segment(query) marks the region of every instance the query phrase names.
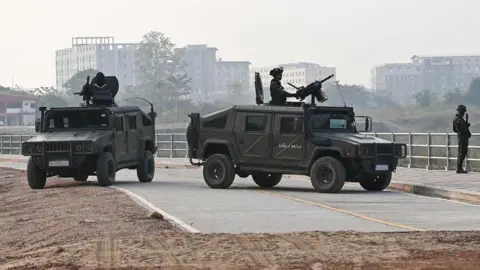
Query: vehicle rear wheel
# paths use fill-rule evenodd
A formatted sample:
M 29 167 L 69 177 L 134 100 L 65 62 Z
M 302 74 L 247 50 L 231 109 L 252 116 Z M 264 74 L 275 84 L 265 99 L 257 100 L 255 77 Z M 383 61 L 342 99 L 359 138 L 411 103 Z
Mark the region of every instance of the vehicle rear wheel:
M 37 164 L 33 161 L 33 157 L 28 158 L 27 171 L 27 177 L 28 183 L 31 189 L 43 189 L 46 183 L 46 172 L 37 166 Z
M 282 174 L 274 173 L 260 172 L 256 172 L 251 174 L 254 181 L 258 186 L 263 187 L 273 187 L 277 185 L 281 180 L 283 175 Z
M 116 163 L 111 152 L 103 152 L 98 156 L 97 163 L 97 171 L 96 169 L 97 177 L 98 181 L 101 186 L 109 186 L 115 183 L 116 169 Z
M 83 182 L 87 181 L 89 176 L 87 175 L 78 175 L 80 176 L 76 176 L 75 175 L 74 180 L 79 182 Z
M 214 154 L 208 157 L 203 167 L 203 176 L 206 183 L 210 188 L 219 189 L 224 189 L 229 187 L 233 184 L 235 176 L 235 171 L 233 163 L 230 157 L 226 155 L 222 154 Z
M 142 182 L 150 182 L 153 180 L 155 172 L 155 163 L 154 158 L 152 152 L 147 150 L 148 151 L 145 151 L 143 159 L 141 160 L 139 165 L 137 168 L 137 176 L 139 181 Z
M 336 193 L 340 191 L 344 185 L 346 180 L 346 171 L 344 166 L 340 161 L 333 157 L 321 157 L 315 161 L 315 162 L 312 166 L 310 174 L 311 182 L 315 190 L 322 193 Z
M 363 176 L 359 183 L 362 187 L 363 188 L 368 191 L 381 191 L 387 188 L 389 185 L 391 181 L 392 177 L 392 172 L 388 172 L 380 175 L 367 175 Z

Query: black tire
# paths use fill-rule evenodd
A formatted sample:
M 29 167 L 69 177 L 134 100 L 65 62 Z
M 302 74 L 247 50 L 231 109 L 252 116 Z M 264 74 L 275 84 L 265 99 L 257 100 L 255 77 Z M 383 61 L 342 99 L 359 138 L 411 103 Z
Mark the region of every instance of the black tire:
M 273 187 L 277 185 L 281 180 L 283 175 L 282 174 L 274 173 L 260 172 L 256 172 L 251 174 L 254 181 L 258 186 L 263 187 Z
M 116 163 L 111 152 L 103 152 L 98 156 L 97 163 L 96 171 L 98 183 L 102 186 L 109 186 L 115 183 L 116 169 Z
M 137 176 L 139 181 L 142 182 L 150 182 L 153 180 L 155 173 L 155 164 L 154 157 L 152 153 L 152 152 L 148 150 L 144 152 L 144 156 L 139 165 L 137 168 Z
M 36 163 L 33 161 L 33 157 L 28 158 L 27 169 L 27 177 L 28 183 L 31 189 L 43 189 L 46 183 L 46 179 L 47 179 L 45 171 L 38 167 Z
M 206 183 L 210 188 L 219 189 L 225 189 L 229 187 L 233 184 L 235 176 L 235 171 L 233 163 L 230 157 L 226 155 L 222 154 L 214 154 L 208 157 L 203 167 L 203 176 Z
M 346 180 L 346 171 L 344 166 L 340 161 L 333 157 L 322 157 L 317 159 L 312 166 L 310 173 L 311 182 L 314 188 L 317 192 L 326 193 L 336 193 L 340 191 L 344 185 Z
M 85 182 L 87 181 L 89 176 L 87 175 L 78 175 L 80 176 L 76 176 L 75 175 L 74 180 L 80 182 Z
M 363 188 L 368 191 L 382 191 L 387 188 L 390 184 L 392 177 L 392 172 L 389 172 L 374 176 L 370 175 L 365 175 L 359 182 L 359 183 L 362 187 Z

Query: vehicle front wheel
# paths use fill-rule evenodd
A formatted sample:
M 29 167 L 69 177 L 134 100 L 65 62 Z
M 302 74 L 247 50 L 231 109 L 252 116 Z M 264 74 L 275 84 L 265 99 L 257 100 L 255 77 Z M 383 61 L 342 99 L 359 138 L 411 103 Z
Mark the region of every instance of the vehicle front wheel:
M 33 156 L 28 159 L 27 170 L 27 177 L 28 183 L 31 189 L 43 189 L 46 183 L 46 172 L 39 167 L 38 166 L 33 160 Z
M 150 182 L 153 180 L 155 172 L 155 164 L 154 157 L 151 151 L 145 151 L 143 159 L 141 160 L 139 165 L 137 168 L 137 176 L 139 181 L 142 182 Z
M 263 187 L 273 187 L 277 185 L 281 180 L 283 175 L 282 174 L 274 173 L 260 172 L 256 172 L 251 174 L 254 181 L 258 186 Z
M 340 191 L 344 185 L 346 180 L 346 171 L 344 166 L 340 161 L 333 157 L 321 157 L 315 161 L 315 162 L 312 166 L 310 174 L 312 184 L 315 190 L 322 193 L 336 193 Z
M 233 183 L 235 176 L 235 171 L 233 163 L 230 157 L 226 155 L 222 154 L 214 154 L 208 157 L 203 167 L 203 176 L 206 183 L 210 188 L 219 189 L 224 189 L 230 187 Z
M 363 188 L 368 191 L 381 191 L 387 188 L 390 184 L 392 177 L 392 172 L 388 172 L 380 175 L 367 175 L 363 176 L 359 183 L 362 187 Z
M 97 177 L 98 181 L 101 186 L 109 186 L 115 183 L 116 171 L 116 163 L 111 152 L 103 152 L 98 156 L 96 169 Z
M 75 176 L 74 179 L 74 180 L 79 182 L 83 182 L 87 181 L 89 176 L 87 175 L 77 175 L 79 176 Z

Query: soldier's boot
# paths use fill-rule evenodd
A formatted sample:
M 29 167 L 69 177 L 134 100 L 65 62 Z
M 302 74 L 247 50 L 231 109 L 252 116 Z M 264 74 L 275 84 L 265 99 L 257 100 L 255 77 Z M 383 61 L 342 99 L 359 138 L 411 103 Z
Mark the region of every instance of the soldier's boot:
M 457 164 L 457 168 L 456 173 L 468 173 L 468 171 L 464 170 L 461 165 L 462 164 Z

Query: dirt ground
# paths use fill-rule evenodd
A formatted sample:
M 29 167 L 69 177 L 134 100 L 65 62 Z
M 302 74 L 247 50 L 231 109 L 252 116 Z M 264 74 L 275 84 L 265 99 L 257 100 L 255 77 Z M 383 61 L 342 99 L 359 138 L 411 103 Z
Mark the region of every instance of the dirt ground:
M 349 232 L 333 233 L 315 232 L 283 234 L 247 234 L 239 235 L 217 234 L 191 234 L 180 231 L 161 218 L 155 217 L 135 204 L 128 196 L 117 190 L 99 187 L 92 183 L 81 183 L 70 180 L 51 179 L 44 190 L 32 191 L 28 186 L 23 172 L 10 169 L 0 169 L 0 269 L 194 269 L 463 269 L 480 269 L 480 232 L 366 233 Z

